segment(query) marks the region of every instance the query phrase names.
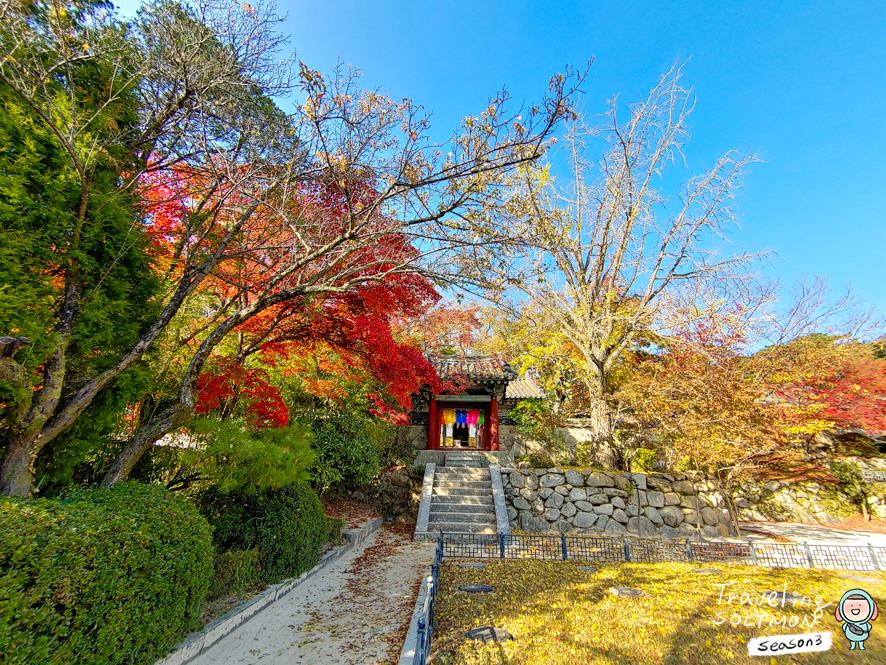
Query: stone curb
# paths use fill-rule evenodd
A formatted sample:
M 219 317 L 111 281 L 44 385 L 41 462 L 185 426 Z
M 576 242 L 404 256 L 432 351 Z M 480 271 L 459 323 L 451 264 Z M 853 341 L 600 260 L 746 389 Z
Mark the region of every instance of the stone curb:
M 415 649 L 417 640 L 418 622 L 423 614 L 423 607 L 428 594 L 428 582 L 432 577 L 432 566 L 428 566 L 422 579 L 411 620 L 401 653 L 398 661 L 398 665 L 413 665 L 415 654 Z
M 269 605 L 286 595 L 301 584 L 344 556 L 348 552 L 363 542 L 383 524 L 383 518 L 378 517 L 355 529 L 350 530 L 343 535 L 349 543 L 334 549 L 322 556 L 317 565 L 297 578 L 292 578 L 269 588 L 206 625 L 202 631 L 190 634 L 166 657 L 156 662 L 156 665 L 183 665 L 189 662 L 211 647 L 216 642 L 230 633 L 240 625 Z
M 423 479 L 421 497 L 417 518 L 415 533 L 425 533 L 428 529 L 429 517 L 432 499 L 433 488 L 435 472 L 435 463 L 430 463 L 426 465 Z
M 489 466 L 492 484 L 492 491 L 494 502 L 498 534 L 510 535 L 510 530 L 509 521 L 501 474 L 499 465 L 495 464 Z
M 424 542 L 437 541 L 440 536 L 440 531 L 421 531 L 415 530 L 413 538 L 413 542 L 419 543 Z

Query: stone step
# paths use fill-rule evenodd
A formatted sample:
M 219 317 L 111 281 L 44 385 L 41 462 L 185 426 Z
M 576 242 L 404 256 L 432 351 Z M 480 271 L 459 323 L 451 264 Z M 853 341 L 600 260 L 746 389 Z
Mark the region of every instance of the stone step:
M 436 475 L 435 473 L 434 484 L 436 485 L 441 482 L 480 482 L 491 483 L 491 478 L 487 475 L 486 477 L 480 476 L 465 476 L 443 475 Z
M 492 497 L 492 492 L 491 488 L 475 488 L 453 487 L 439 487 L 435 484 L 433 491 L 433 496 L 463 496 Z
M 467 453 L 454 452 L 452 453 L 447 453 L 445 457 L 447 466 L 452 461 L 473 461 L 479 463 L 487 458 L 483 455 Z
M 435 477 L 439 476 L 456 477 L 473 477 L 490 478 L 491 476 L 488 468 L 459 467 L 437 467 L 435 471 Z
M 490 493 L 489 495 L 479 496 L 449 495 L 432 495 L 431 506 L 442 505 L 483 505 L 494 506 L 494 500 Z
M 470 533 L 493 534 L 497 533 L 497 528 L 493 525 L 485 525 L 455 522 L 435 522 L 432 529 L 429 523 L 429 531 L 434 532 L 438 532 L 442 531 L 446 534 L 453 533 Z
M 474 503 L 457 502 L 445 503 L 432 501 L 430 508 L 431 514 L 438 513 L 456 512 L 494 515 L 494 502 Z
M 454 467 L 477 468 L 482 468 L 481 464 L 470 461 L 465 461 L 451 462 L 447 460 L 446 467 Z
M 469 480 L 459 479 L 455 480 L 445 479 L 437 479 L 435 476 L 434 481 L 434 487 L 449 488 L 474 488 L 491 489 L 492 485 L 491 480 Z
M 432 507 L 428 523 L 433 524 L 439 522 L 453 522 L 495 526 L 496 523 L 493 515 L 470 513 L 454 513 L 450 512 L 444 513 L 435 513 Z
M 485 477 L 481 475 L 451 475 L 435 474 L 434 481 L 435 485 L 442 482 L 482 482 L 491 483 L 491 477 L 487 474 Z

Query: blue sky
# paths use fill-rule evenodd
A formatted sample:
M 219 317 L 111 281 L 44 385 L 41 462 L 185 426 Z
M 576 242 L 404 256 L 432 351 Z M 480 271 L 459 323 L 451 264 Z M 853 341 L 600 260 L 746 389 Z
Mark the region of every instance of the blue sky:
M 676 61 L 691 57 L 684 78 L 699 98 L 691 123 L 693 139 L 686 152 L 690 168 L 698 171 L 730 148 L 759 151 L 765 162 L 752 167 L 739 203 L 743 230 L 732 237 L 738 247 L 751 251 L 774 249 L 780 254 L 769 270 L 790 282 L 803 275 L 826 274 L 836 291 L 851 282 L 860 295 L 886 312 L 886 4 L 882 1 L 672 1 L 499 2 L 375 0 L 278 1 L 279 12 L 289 15 L 284 27 L 300 59 L 313 68 L 328 72 L 338 58 L 362 68 L 365 86 L 382 88 L 396 98 L 408 97 L 434 112 L 433 128 L 444 139 L 464 115 L 479 113 L 491 93 L 505 85 L 517 100 L 540 100 L 551 74 L 596 58 L 584 87 L 586 110 L 597 114 L 612 93 L 634 100 Z M 127 15 L 138 2 L 126 0 L 120 8 Z

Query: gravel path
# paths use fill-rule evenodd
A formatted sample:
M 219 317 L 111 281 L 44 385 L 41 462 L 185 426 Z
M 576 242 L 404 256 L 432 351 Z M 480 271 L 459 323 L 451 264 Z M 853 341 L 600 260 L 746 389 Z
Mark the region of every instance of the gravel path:
M 196 665 L 231 663 L 254 665 L 371 665 L 397 662 L 424 571 L 433 560 L 435 545 L 431 543 L 412 543 L 411 536 L 386 525 L 360 546 L 350 552 L 319 576 L 310 579 L 225 637 L 192 662 Z

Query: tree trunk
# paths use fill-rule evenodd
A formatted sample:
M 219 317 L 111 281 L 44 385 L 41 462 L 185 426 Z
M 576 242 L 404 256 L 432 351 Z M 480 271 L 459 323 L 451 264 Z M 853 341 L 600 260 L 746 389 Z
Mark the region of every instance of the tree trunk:
M 587 412 L 589 421 L 592 439 L 596 448 L 598 460 L 607 468 L 614 469 L 624 466 L 621 454 L 613 445 L 613 436 L 614 424 L 610 407 L 604 392 L 596 391 L 590 394 Z
M 25 435 L 10 435 L 9 440 L 9 447 L 3 460 L 2 471 L 0 471 L 0 493 L 4 496 L 15 496 L 24 497 L 29 496 L 33 484 L 34 470 L 33 466 L 38 450 L 34 442 L 39 436 L 39 430 Z
M 588 412 L 591 432 L 595 441 L 607 441 L 611 439 L 613 426 L 609 406 L 603 394 L 592 394 L 589 399 Z
M 129 441 L 126 447 L 115 459 L 109 468 L 101 483 L 101 488 L 107 488 L 118 482 L 126 480 L 132 470 L 143 454 L 165 435 L 185 425 L 192 418 L 193 410 L 177 405 L 151 419 L 148 423 L 141 427 Z
M 66 366 L 66 350 L 70 337 L 59 336 L 57 347 L 44 366 L 42 388 L 32 395 L 29 408 L 19 408 L 19 418 L 10 425 L 11 432 L 8 437 L 9 447 L 0 470 L 0 495 L 9 496 L 30 496 L 34 474 L 34 464 L 38 454 L 48 441 L 43 435 L 43 428 L 56 408 L 62 389 Z
M 743 537 L 741 533 L 738 515 L 738 510 L 731 492 L 731 488 L 724 487 L 724 485 L 717 479 L 717 488 L 723 498 L 730 516 L 734 529 L 739 540 L 743 540 Z

